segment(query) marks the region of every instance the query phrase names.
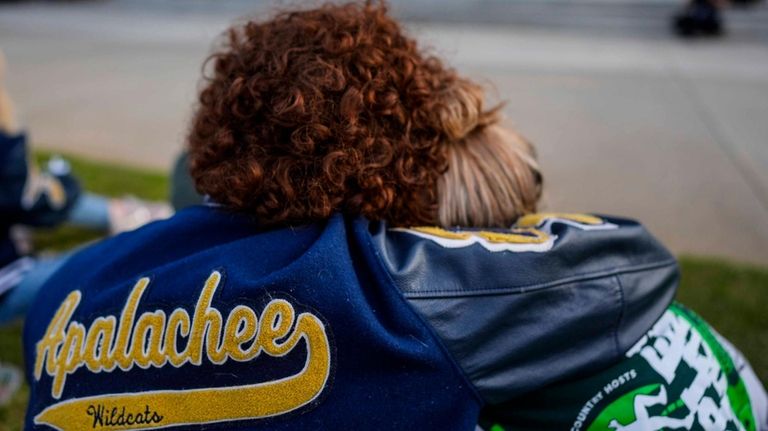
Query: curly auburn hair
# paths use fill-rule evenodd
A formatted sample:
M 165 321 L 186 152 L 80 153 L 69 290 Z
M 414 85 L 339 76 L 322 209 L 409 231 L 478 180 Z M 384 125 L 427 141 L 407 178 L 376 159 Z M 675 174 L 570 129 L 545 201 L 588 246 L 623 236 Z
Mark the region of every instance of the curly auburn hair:
M 209 58 L 214 61 L 213 73 L 202 90 L 189 137 L 190 169 L 198 191 L 228 207 L 247 212 L 264 225 L 298 224 L 328 218 L 334 211 L 363 216 L 371 220 L 386 220 L 393 226 L 438 224 L 437 181 L 447 168 L 444 144 L 485 123 L 492 114 L 475 106 L 474 117 L 465 119 L 469 126 L 452 126 L 446 117 L 468 115 L 445 100 L 451 88 L 462 81 L 453 70 L 444 66 L 437 58 L 423 54 L 388 14 L 385 6 L 368 2 L 364 4 L 326 5 L 316 9 L 281 13 L 265 22 L 252 21 L 229 30 L 225 44 Z

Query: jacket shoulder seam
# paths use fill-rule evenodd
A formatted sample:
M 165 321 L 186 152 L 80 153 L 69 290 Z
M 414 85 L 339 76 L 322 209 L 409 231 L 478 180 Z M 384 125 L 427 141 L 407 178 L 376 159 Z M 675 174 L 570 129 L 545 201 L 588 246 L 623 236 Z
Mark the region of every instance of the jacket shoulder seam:
M 548 282 L 503 288 L 468 290 L 440 290 L 418 291 L 408 291 L 400 289 L 406 299 L 432 299 L 466 297 L 523 294 L 560 286 L 566 284 L 570 284 L 583 281 L 614 277 L 624 274 L 637 272 L 641 272 L 676 265 L 677 261 L 673 258 L 662 261 L 647 264 L 635 265 L 613 268 L 615 269 L 580 274 Z
M 365 241 L 368 248 L 372 254 L 378 268 L 382 273 L 389 287 L 394 290 L 398 297 L 428 332 L 440 349 L 443 355 L 450 363 L 461 379 L 465 382 L 475 398 L 481 405 L 487 404 L 478 389 L 462 366 L 457 361 L 442 339 L 433 327 L 409 302 L 409 298 L 405 294 L 399 287 L 397 283 L 393 278 L 386 265 L 381 258 L 378 248 L 374 245 L 370 235 L 366 229 Z

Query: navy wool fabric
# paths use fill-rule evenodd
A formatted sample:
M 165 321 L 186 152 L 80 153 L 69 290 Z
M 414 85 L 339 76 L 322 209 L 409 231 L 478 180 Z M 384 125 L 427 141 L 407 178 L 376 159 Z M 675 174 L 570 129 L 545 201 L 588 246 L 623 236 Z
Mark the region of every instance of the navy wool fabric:
M 289 412 L 268 417 L 179 426 L 172 429 L 272 430 L 295 429 L 412 429 L 473 430 L 481 402 L 431 330 L 402 297 L 370 244 L 369 222 L 335 216 L 324 223 L 289 229 L 260 231 L 247 217 L 200 205 L 183 211 L 172 218 L 107 240 L 76 254 L 46 285 L 26 323 L 24 338 L 31 394 L 25 429 L 54 429 L 33 420 L 47 408 L 65 402 L 90 398 L 98 408 L 100 396 L 231 387 L 279 381 L 300 372 L 308 359 L 307 343 L 301 341 L 283 357 L 262 354 L 244 363 L 229 359 L 218 365 L 204 355 L 201 363 L 142 367 L 94 372 L 83 365 L 67 376 L 58 400 L 52 393 L 53 377 L 44 371 L 37 377 L 33 371 L 39 343 L 45 336 L 52 318 L 70 293 L 78 289 L 82 296 L 70 319 L 88 329 L 97 317 L 119 316 L 138 279 L 148 277 L 150 281 L 139 302 L 136 315 L 161 310 L 168 316 L 179 307 L 192 316 L 207 278 L 216 270 L 223 277 L 210 303 L 226 318 L 236 306 L 251 307 L 258 316 L 272 299 L 285 299 L 295 307 L 296 313 L 309 312 L 323 321 L 330 345 L 330 375 L 318 396 L 307 404 Z M 104 428 L 105 416 L 92 412 L 74 411 L 93 423 L 91 429 Z M 168 419 L 191 407 L 180 403 L 176 412 L 157 412 Z

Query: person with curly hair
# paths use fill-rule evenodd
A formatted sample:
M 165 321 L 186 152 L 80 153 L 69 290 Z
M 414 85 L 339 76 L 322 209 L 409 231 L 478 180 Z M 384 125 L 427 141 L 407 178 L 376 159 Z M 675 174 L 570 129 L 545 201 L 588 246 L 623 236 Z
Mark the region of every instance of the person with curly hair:
M 207 203 L 180 211 L 174 217 L 98 243 L 73 256 L 45 285 L 26 323 L 24 342 L 30 393 L 27 429 L 139 429 L 326 430 L 619 429 L 647 429 L 651 427 L 764 428 L 766 403 L 761 385 L 740 354 L 693 313 L 672 301 L 679 276 L 675 260 L 639 223 L 619 218 L 580 214 L 537 214 L 543 179 L 531 144 L 500 123 L 498 107 L 487 107 L 482 89 L 422 50 L 381 5 L 354 3 L 287 12 L 232 28 L 211 59 L 189 135 L 190 175 Z

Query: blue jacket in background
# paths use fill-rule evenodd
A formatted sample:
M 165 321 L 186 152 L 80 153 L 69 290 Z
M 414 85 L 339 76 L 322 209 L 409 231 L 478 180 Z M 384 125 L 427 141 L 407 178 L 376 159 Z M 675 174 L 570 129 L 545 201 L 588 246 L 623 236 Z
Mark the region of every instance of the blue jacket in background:
M 31 260 L 24 257 L 24 251 L 19 249 L 11 237 L 10 230 L 12 225 L 45 226 L 52 226 L 64 221 L 80 193 L 80 189 L 75 179 L 69 172 L 68 165 L 62 161 L 44 172 L 38 172 L 29 159 L 26 135 L 22 133 L 10 135 L 0 131 L 0 296 L 18 283 L 33 264 Z

